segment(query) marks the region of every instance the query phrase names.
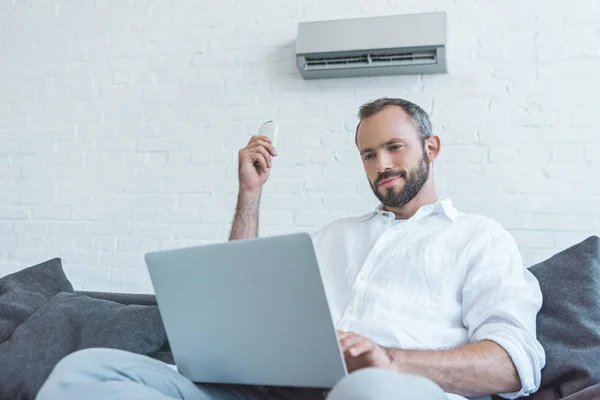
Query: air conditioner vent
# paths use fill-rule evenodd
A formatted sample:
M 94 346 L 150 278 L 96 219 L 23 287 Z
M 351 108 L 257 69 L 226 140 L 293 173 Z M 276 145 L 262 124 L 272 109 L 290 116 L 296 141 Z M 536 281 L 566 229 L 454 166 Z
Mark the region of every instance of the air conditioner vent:
M 347 55 L 319 57 L 309 56 L 305 57 L 305 61 L 306 69 L 324 69 L 333 68 L 337 69 L 346 67 L 353 68 L 362 66 L 366 67 L 391 66 L 399 66 L 416 65 L 433 64 L 437 63 L 436 50 L 429 51 L 409 52 L 390 52 L 375 54 L 371 53 L 367 53 L 352 55 Z

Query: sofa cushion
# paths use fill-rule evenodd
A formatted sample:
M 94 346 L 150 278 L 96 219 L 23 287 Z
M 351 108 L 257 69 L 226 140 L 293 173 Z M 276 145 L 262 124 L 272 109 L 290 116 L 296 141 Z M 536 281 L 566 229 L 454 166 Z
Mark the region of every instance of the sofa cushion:
M 62 292 L 73 292 L 73 287 L 65 275 L 60 258 L 56 258 L 0 278 L 0 343 L 9 339 L 16 328 L 37 310 L 45 304 L 56 294 Z
M 9 340 L 0 344 L 0 365 L 8 365 L 12 366 L 0 375 L 0 398 L 21 399 L 33 399 L 56 364 L 65 356 L 77 350 L 96 347 L 114 348 L 147 355 L 157 352 L 166 341 L 166 336 L 157 306 L 125 305 L 110 301 L 91 298 L 85 295 L 72 293 L 59 293 L 29 317 L 26 321 L 16 328 Z
M 595 235 L 577 244 L 530 268 L 538 280 L 543 294 L 543 304 L 537 319 L 537 332 L 539 340 L 546 352 L 546 365 L 542 372 L 542 386 L 571 379 L 586 379 L 591 382 L 600 382 L 600 318 L 600 238 Z

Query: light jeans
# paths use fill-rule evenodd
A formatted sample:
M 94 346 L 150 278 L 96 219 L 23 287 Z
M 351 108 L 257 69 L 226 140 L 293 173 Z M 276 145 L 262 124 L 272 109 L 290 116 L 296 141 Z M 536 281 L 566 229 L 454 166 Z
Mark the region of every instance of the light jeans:
M 396 373 L 381 369 L 370 368 L 357 371 L 340 380 L 328 394 L 319 389 L 287 388 L 268 388 L 236 385 L 194 384 L 167 364 L 141 355 L 114 349 L 95 348 L 78 351 L 66 357 L 58 363 L 38 394 L 36 400 L 173 400 L 316 400 L 408 400 L 448 400 L 441 388 L 431 381 L 421 377 Z

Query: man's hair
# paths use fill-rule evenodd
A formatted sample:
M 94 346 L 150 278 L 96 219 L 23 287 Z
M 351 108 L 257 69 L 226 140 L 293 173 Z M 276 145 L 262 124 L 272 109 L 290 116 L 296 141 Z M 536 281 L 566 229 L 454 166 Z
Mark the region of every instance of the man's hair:
M 355 137 L 355 142 L 358 147 L 358 130 L 363 120 L 380 112 L 385 108 L 389 106 L 397 106 L 402 108 L 411 118 L 413 124 L 419 133 L 421 141 L 421 145 L 424 147 L 426 139 L 432 136 L 432 126 L 428 114 L 418 105 L 406 100 L 398 98 L 381 98 L 362 105 L 358 111 L 359 122 L 356 128 Z

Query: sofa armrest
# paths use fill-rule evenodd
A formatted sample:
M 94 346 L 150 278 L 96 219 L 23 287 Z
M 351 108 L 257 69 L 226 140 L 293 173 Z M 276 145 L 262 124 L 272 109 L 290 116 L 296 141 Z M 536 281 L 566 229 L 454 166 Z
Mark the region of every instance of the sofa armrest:
M 157 305 L 156 299 L 154 295 L 150 294 L 143 294 L 121 293 L 102 292 L 86 291 L 76 291 L 76 293 L 86 295 L 90 297 L 95 298 L 112 301 L 123 304 L 128 305 L 149 305 L 153 306 Z

